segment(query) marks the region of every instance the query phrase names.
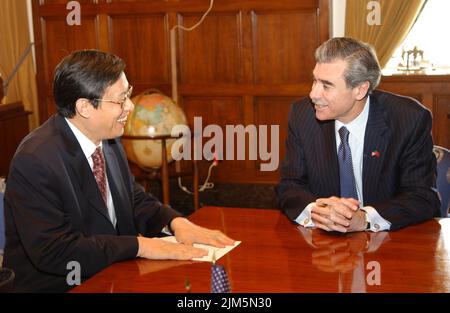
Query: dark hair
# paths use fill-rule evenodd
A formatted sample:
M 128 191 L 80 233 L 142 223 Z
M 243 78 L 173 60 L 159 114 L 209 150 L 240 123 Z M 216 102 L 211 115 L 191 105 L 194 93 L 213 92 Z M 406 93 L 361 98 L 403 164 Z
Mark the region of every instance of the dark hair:
M 317 48 L 315 55 L 316 63 L 329 63 L 338 59 L 343 60 L 347 62 L 347 67 L 344 73 L 344 77 L 347 87 L 355 87 L 364 82 L 368 81 L 370 85 L 369 88 L 369 94 L 378 86 L 381 75 L 381 71 L 376 54 L 372 46 L 366 43 L 347 37 L 338 37 L 330 39 Z
M 101 99 L 103 96 L 107 87 L 115 83 L 123 72 L 125 67 L 124 61 L 120 58 L 113 54 L 96 50 L 80 50 L 72 53 L 64 58 L 58 65 L 55 70 L 55 74 L 53 84 L 53 93 L 58 113 L 65 117 L 70 118 L 75 115 L 75 104 L 78 99 L 83 98 L 89 99 L 94 107 L 98 108 L 98 101 L 93 99 Z

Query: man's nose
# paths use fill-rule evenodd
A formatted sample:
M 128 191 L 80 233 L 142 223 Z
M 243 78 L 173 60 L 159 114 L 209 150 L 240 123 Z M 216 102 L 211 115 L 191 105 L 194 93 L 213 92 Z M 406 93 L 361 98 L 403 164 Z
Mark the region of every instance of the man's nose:
M 126 101 L 125 106 L 125 111 L 132 112 L 134 109 L 134 104 L 131 99 L 128 98 Z
M 314 100 L 314 99 L 318 99 L 320 95 L 320 89 L 319 84 L 315 83 L 313 83 L 310 93 L 310 98 Z

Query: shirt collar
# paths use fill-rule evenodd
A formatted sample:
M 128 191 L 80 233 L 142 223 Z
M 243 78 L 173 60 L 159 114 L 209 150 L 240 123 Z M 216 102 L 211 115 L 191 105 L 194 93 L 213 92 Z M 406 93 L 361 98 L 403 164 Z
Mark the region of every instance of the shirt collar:
M 337 120 L 335 120 L 335 132 L 338 133 L 338 130 L 343 126 L 345 126 L 352 135 L 353 136 L 360 142 L 364 142 L 365 129 L 368 119 L 370 103 L 370 96 L 368 96 L 366 102 L 362 111 L 356 118 L 349 123 L 345 124 Z
M 97 147 L 89 138 L 85 135 L 72 123 L 71 123 L 69 119 L 65 118 L 66 121 L 70 128 L 74 134 L 81 147 L 83 152 L 85 155 L 87 159 L 89 159 L 95 151 Z M 101 140 L 99 146 L 102 147 L 102 143 Z

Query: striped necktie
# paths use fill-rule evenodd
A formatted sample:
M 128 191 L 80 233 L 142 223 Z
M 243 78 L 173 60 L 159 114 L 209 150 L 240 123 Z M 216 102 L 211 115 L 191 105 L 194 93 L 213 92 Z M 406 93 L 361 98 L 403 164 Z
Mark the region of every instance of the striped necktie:
M 341 197 L 358 199 L 353 168 L 351 152 L 350 147 L 348 142 L 349 136 L 349 132 L 345 126 L 343 126 L 338 130 L 341 142 L 338 148 L 339 173 L 340 177 L 340 183 Z
M 101 147 L 99 146 L 92 155 L 93 165 L 93 173 L 98 186 L 105 204 L 107 203 L 106 177 L 105 168 L 105 162 Z

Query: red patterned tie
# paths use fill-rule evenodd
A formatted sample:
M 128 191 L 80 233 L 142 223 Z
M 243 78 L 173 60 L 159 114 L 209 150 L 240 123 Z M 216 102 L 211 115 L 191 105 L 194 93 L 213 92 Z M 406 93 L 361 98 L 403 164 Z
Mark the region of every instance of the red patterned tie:
M 92 155 L 93 165 L 93 173 L 104 201 L 107 203 L 106 179 L 105 167 L 105 163 L 104 158 L 101 147 L 97 147 L 95 151 Z

